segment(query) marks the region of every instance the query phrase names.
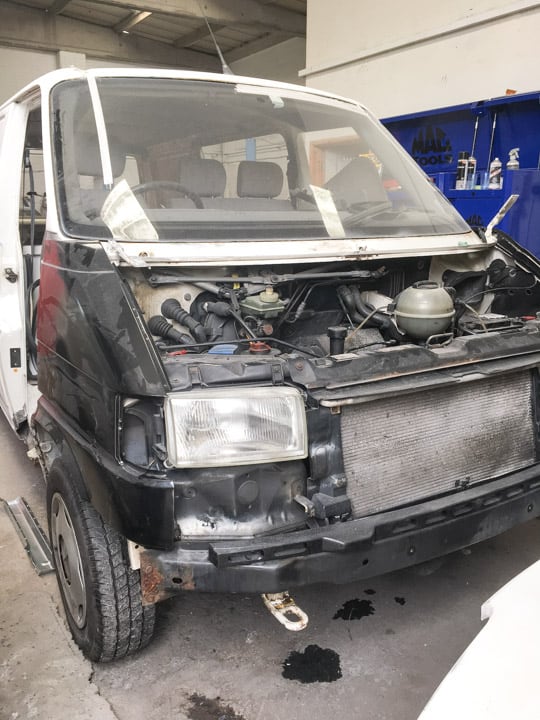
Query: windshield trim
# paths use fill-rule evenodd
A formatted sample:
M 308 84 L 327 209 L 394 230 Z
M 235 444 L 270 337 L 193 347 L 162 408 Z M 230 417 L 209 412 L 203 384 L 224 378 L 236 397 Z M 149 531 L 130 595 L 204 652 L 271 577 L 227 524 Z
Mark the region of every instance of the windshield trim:
M 244 265 L 271 263 L 283 264 L 333 262 L 398 257 L 406 257 L 451 254 L 484 250 L 496 244 L 495 238 L 485 242 L 472 230 L 466 233 L 450 235 L 415 236 L 399 238 L 399 242 L 393 242 L 386 237 L 372 238 L 315 239 L 239 241 L 231 242 L 227 240 L 190 242 L 186 240 L 174 242 L 143 242 L 101 241 L 112 263 L 122 265 L 140 264 L 141 260 L 149 267 L 166 264 L 185 266 L 221 266 L 225 264 Z

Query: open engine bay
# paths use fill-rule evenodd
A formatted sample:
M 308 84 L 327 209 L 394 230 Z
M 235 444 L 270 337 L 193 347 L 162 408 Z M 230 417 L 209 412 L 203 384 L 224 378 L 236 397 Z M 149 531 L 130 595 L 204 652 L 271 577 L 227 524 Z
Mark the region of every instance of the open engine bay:
M 501 234 L 498 247 L 480 253 L 379 261 L 271 268 L 228 268 L 219 274 L 209 268 L 205 273 L 182 269 L 121 268 L 152 334 L 173 393 L 224 392 L 222 408 L 212 407 L 212 416 L 196 418 L 194 412 L 166 430 L 161 423 L 144 423 L 145 441 L 141 443 L 141 410 L 137 402 L 124 409 L 124 458 L 153 470 L 170 468 L 172 439 L 179 432 L 183 448 L 202 446 L 194 452 L 193 468 L 178 473 L 178 480 L 190 498 L 189 509 L 177 515 L 179 537 L 186 540 L 227 538 L 240 538 L 305 527 L 312 523 L 322 526 L 462 490 L 533 461 L 536 453 L 532 419 L 530 368 L 538 361 L 540 326 L 536 313 L 540 300 L 536 262 L 524 252 L 517 261 L 510 255 L 511 241 Z M 256 393 L 259 385 L 300 387 L 306 405 L 309 468 L 295 460 L 287 463 L 286 474 L 275 465 L 254 482 L 252 467 L 223 468 L 225 459 L 216 437 L 205 446 L 211 432 L 207 424 L 224 427 L 236 392 Z M 514 441 L 525 424 L 531 429 L 524 443 Z M 158 439 L 166 433 L 170 453 L 166 458 Z M 434 463 L 444 469 L 445 477 L 433 477 Z M 471 465 L 481 456 L 486 459 L 475 471 Z M 477 435 L 488 432 L 479 445 Z

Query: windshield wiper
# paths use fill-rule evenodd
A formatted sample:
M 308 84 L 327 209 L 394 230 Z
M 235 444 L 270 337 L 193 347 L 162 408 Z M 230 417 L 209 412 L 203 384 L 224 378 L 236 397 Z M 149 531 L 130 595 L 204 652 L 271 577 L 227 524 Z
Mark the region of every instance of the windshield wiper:
M 391 209 L 393 206 L 390 201 L 378 201 L 380 202 L 369 203 L 369 206 L 355 212 L 341 221 L 344 228 L 351 227 L 364 220 L 370 219 Z

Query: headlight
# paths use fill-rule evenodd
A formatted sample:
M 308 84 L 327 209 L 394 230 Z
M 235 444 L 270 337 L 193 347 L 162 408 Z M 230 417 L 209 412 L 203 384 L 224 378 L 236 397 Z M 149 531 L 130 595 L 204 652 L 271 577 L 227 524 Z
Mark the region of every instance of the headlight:
M 296 389 L 285 387 L 239 388 L 193 391 L 167 395 L 165 402 L 165 414 L 168 460 L 175 467 L 214 467 L 278 461 L 307 457 L 307 431 L 303 398 Z

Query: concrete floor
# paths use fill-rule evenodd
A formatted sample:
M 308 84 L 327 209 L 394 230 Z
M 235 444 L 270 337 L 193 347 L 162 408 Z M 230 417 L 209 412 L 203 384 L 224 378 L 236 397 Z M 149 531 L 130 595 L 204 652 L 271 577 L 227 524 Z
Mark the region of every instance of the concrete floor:
M 164 720 L 314 720 L 343 717 L 364 720 L 413 720 L 448 670 L 481 627 L 479 606 L 502 584 L 538 559 L 540 524 L 536 519 L 498 538 L 445 558 L 442 563 L 406 570 L 354 584 L 304 588 L 293 595 L 310 617 L 308 630 L 295 634 L 282 629 L 264 608 L 259 597 L 187 594 L 159 605 L 155 642 L 139 655 L 121 662 L 94 667 L 81 656 L 65 627 L 54 575 L 38 577 L 31 567 L 15 531 L 4 512 L 0 510 L 0 720 Z M 39 471 L 25 456 L 25 448 L 0 419 L 0 450 L 1 454 L 0 497 L 10 499 L 23 494 L 45 528 L 44 486 Z M 336 681 L 307 683 L 283 677 L 300 663 L 300 678 L 313 669 L 317 647 L 327 651 L 320 662 L 340 667 L 341 676 Z M 358 617 L 347 620 L 353 610 Z

